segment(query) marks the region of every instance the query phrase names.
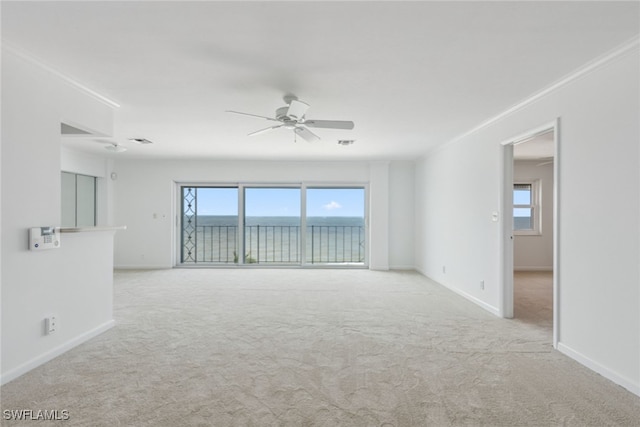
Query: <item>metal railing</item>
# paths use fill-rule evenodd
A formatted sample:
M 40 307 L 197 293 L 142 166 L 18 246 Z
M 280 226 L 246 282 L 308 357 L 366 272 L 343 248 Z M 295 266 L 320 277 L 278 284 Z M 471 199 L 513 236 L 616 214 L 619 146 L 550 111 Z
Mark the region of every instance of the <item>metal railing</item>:
M 242 259 L 245 264 L 301 264 L 301 247 L 300 226 L 282 225 L 249 225 L 244 227 L 244 255 Z M 363 263 L 365 251 L 364 246 L 364 227 L 348 225 L 312 225 L 306 227 L 306 262 L 311 264 L 332 263 Z M 183 229 L 183 250 L 182 263 L 216 263 L 227 264 L 240 262 L 238 227 L 234 225 L 191 225 Z
M 252 225 L 250 226 L 245 226 L 245 256 L 244 260 L 245 264 L 264 263 L 280 263 L 278 264 L 300 263 L 300 226 L 276 225 Z
M 238 226 L 224 225 L 199 225 L 195 227 L 196 231 L 195 239 L 196 255 L 195 262 L 212 263 L 238 263 L 237 253 L 238 251 L 237 244 L 238 240 L 237 235 Z
M 311 263 L 360 263 L 364 262 L 364 227 L 360 226 L 330 225 L 313 225 L 307 227 L 307 261 Z

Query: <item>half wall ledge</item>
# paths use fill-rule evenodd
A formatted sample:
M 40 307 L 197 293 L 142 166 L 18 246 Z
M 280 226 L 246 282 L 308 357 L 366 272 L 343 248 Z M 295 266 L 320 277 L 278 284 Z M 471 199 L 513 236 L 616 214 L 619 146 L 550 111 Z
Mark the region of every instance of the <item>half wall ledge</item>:
M 78 233 L 89 232 L 110 231 L 125 230 L 128 228 L 125 226 L 98 226 L 94 227 L 62 227 L 58 229 L 60 233 Z

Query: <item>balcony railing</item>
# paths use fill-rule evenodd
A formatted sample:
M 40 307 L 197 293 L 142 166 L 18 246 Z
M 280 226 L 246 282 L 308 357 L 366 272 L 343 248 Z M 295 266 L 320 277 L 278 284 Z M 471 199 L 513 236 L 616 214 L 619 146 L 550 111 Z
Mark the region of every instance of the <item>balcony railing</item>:
M 282 225 L 247 225 L 244 231 L 244 252 L 243 263 L 248 264 L 301 264 L 301 247 L 300 226 Z M 340 263 L 364 263 L 364 227 L 349 225 L 311 225 L 306 227 L 306 262 L 313 264 Z M 183 263 L 214 263 L 227 264 L 240 263 L 238 227 L 231 225 L 199 225 L 183 229 L 182 258 Z
M 313 225 L 307 227 L 307 260 L 311 263 L 360 263 L 364 262 L 364 227 L 360 226 L 332 225 Z

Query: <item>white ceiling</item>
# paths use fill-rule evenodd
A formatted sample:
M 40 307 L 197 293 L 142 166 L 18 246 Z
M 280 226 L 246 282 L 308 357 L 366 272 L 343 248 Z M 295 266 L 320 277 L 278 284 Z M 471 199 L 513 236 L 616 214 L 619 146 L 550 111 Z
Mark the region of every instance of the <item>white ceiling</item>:
M 3 42 L 22 51 L 121 105 L 117 112 L 116 135 L 108 140 L 129 146 L 127 153 L 111 154 L 90 139 L 67 138 L 66 145 L 124 157 L 159 157 L 265 159 L 413 159 L 436 145 L 447 142 L 638 34 L 639 2 L 207 2 L 56 2 L 1 2 Z M 301 140 L 294 144 L 292 131 L 280 130 L 252 137 L 248 133 L 268 126 L 268 121 L 225 113 L 228 108 L 271 117 L 289 92 L 311 105 L 306 118 L 355 121 L 353 131 L 316 130 L 323 140 L 312 145 Z M 128 137 L 143 137 L 155 142 L 150 147 L 127 143 Z M 352 146 L 338 146 L 337 139 L 356 139 Z

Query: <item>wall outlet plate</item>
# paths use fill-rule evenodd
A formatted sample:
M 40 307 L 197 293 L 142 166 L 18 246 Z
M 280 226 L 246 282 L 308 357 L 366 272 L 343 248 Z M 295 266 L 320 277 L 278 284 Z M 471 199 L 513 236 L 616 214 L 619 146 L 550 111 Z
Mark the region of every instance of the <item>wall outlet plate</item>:
M 45 318 L 45 332 L 47 335 L 52 333 L 56 331 L 57 325 L 57 320 L 55 316 L 50 316 L 52 317 Z

